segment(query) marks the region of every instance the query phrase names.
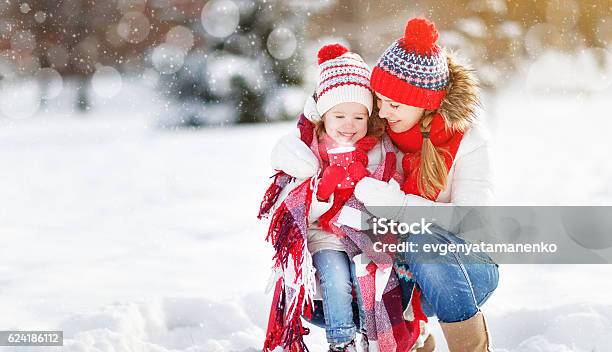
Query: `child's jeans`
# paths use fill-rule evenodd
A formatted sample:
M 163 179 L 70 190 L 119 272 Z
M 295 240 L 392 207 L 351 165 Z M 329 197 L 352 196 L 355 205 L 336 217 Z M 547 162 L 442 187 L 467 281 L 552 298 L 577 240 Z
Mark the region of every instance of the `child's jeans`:
M 333 250 L 319 250 L 313 256 L 313 262 L 319 276 L 321 292 L 323 299 L 323 306 L 326 336 L 329 343 L 336 343 L 349 342 L 355 339 L 357 328 L 354 321 L 352 304 L 353 300 L 352 291 L 354 287 L 357 298 L 359 315 L 359 321 L 364 322 L 365 316 L 359 288 L 355 273 L 355 264 L 350 260 L 345 252 Z

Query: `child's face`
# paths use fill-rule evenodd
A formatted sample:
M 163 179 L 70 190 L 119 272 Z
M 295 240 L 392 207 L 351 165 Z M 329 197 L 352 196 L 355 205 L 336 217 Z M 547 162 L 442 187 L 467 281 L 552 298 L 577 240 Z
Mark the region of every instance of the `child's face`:
M 351 145 L 367 135 L 368 121 L 368 110 L 364 105 L 352 102 L 347 102 L 336 105 L 323 115 L 323 121 L 327 135 L 339 144 L 344 145 Z
M 388 98 L 376 92 L 377 98 L 377 103 L 379 110 L 379 117 L 386 119 L 389 127 L 392 131 L 397 133 L 404 132 L 412 128 L 420 120 L 424 113 L 425 109 L 395 102 Z

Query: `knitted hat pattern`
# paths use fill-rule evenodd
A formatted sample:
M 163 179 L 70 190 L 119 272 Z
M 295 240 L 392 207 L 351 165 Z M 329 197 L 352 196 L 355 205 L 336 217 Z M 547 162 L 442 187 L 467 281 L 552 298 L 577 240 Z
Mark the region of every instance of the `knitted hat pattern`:
M 338 104 L 350 102 L 359 103 L 365 106 L 368 110 L 368 114 L 372 114 L 373 102 L 373 97 L 370 86 L 370 68 L 358 54 L 349 52 L 347 48 L 339 44 L 333 44 L 322 47 L 318 52 L 319 74 L 319 80 L 316 92 L 316 105 L 318 113 L 321 116 Z
M 373 90 L 396 102 L 431 110 L 439 108 L 446 94 L 449 81 L 449 72 L 446 54 L 436 43 L 439 35 L 433 23 L 423 18 L 413 18 L 407 22 L 403 37 L 395 41 L 380 57 L 371 75 L 371 86 Z

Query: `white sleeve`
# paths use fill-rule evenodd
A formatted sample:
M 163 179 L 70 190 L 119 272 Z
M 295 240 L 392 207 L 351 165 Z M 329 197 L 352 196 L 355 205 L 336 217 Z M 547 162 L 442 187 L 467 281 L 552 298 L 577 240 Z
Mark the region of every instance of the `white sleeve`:
M 411 206 L 443 206 L 447 205 L 466 206 L 484 206 L 492 204 L 493 200 L 493 188 L 490 163 L 490 153 L 488 145 L 485 144 L 475 150 L 461 157 L 456 160 L 454 174 L 451 183 L 451 201 L 447 203 L 432 201 L 419 196 L 407 195 L 404 205 Z
M 271 166 L 277 170 L 281 170 L 290 175 L 299 179 L 305 179 L 316 175 L 319 169 L 319 163 L 317 158 L 307 145 L 295 134 L 288 134 L 280 139 L 272 149 L 271 158 Z
M 487 143 L 456 160 L 455 171 L 452 182 L 451 197 L 451 203 L 455 205 L 466 206 L 485 206 L 493 204 L 494 195 L 490 151 L 488 143 Z

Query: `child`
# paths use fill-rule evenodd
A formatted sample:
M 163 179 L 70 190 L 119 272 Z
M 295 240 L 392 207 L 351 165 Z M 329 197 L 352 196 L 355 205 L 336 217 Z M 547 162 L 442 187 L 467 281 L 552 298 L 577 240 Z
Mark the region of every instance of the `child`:
M 357 54 L 349 53 L 347 49 L 339 45 L 324 46 L 319 52 L 320 77 L 316 93 L 316 107 L 321 119 L 315 123 L 315 128 L 322 173 L 316 188 L 316 199 L 312 200 L 309 216 L 310 224 L 307 240 L 308 249 L 312 255 L 314 266 L 318 273 L 324 310 L 326 335 L 330 351 L 354 351 L 356 330 L 353 317 L 352 300 L 352 289 L 355 289 L 362 327 L 364 322 L 364 316 L 359 287 L 356 283 L 355 268 L 338 236 L 331 232 L 330 221 L 352 194 L 355 184 L 362 178 L 368 175 L 368 153 L 373 149 L 384 129 L 382 120 L 370 117 L 373 105 L 373 97 L 369 87 L 369 68 Z M 367 338 L 362 328 L 364 346 L 367 348 Z
M 362 340 L 362 350 L 367 351 L 367 338 L 365 334 L 365 318 L 355 272 L 355 265 L 349 257 L 345 246 L 338 235 L 332 232 L 332 220 L 352 194 L 356 183 L 375 170 L 382 161 L 384 152 L 379 140 L 384 132 L 384 122 L 376 116 L 372 118 L 373 96 L 369 87 L 370 70 L 360 56 L 350 52 L 343 46 L 336 44 L 322 47 L 318 53 L 320 69 L 319 80 L 314 97 L 316 101 L 313 107 L 314 113 L 306 115 L 316 116 L 311 148 L 318 160 L 310 160 L 314 167 L 301 173 L 304 177 L 292 183 L 301 184 L 309 177 L 316 176 L 311 197 L 305 202 L 309 203 L 306 246 L 318 276 L 323 303 L 324 323 L 330 351 L 356 351 L 355 340 L 357 328 L 353 314 L 353 289 L 357 299 Z M 277 206 L 292 187 L 285 187 L 276 202 Z M 273 152 L 273 167 L 283 157 Z M 289 163 L 298 164 L 304 161 L 292 159 Z M 285 166 L 288 161 L 283 159 Z

